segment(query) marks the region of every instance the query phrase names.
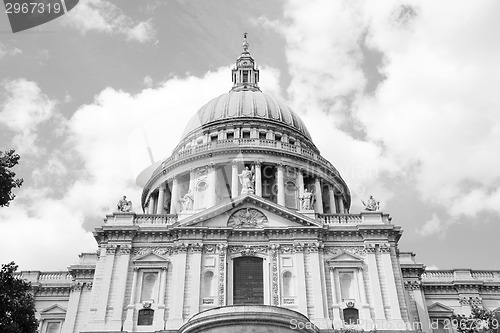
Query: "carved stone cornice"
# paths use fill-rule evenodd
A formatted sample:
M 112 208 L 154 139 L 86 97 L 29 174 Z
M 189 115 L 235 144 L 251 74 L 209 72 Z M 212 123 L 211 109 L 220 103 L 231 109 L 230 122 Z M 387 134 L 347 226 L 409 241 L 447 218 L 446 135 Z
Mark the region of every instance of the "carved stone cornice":
M 195 253 L 201 253 L 203 250 L 203 244 L 197 243 L 195 244 L 191 244 L 190 246 L 191 250 Z
M 267 253 L 268 250 L 268 246 L 264 245 L 255 245 L 253 246 L 245 245 L 243 246 L 230 246 L 227 248 L 229 253 L 232 254 L 239 253 L 243 256 L 254 256 L 258 253 Z
M 172 246 L 164 246 L 160 247 L 134 247 L 132 250 L 133 255 L 138 256 L 140 256 L 149 253 L 153 253 L 164 256 L 167 255 L 171 255 L 174 251 L 174 247 Z
M 117 250 L 117 246 L 115 245 L 106 245 L 106 254 L 113 254 L 113 255 L 115 254 Z
M 120 245 L 119 249 L 119 253 L 121 254 L 128 255 L 126 254 L 131 254 L 132 250 L 130 245 Z

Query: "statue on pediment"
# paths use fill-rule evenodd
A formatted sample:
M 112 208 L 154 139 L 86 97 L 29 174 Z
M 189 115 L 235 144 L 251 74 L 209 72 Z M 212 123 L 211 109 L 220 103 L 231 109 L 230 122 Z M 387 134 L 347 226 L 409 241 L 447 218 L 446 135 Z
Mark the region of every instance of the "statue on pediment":
M 365 210 L 370 211 L 377 211 L 381 208 L 379 206 L 380 202 L 375 200 L 371 194 L 370 196 L 366 203 L 363 200 L 362 202 L 365 207 L 364 208 Z
M 121 212 L 131 212 L 132 206 L 132 202 L 127 200 L 126 201 L 126 196 L 123 196 L 123 199 L 120 199 L 117 205 L 118 211 Z

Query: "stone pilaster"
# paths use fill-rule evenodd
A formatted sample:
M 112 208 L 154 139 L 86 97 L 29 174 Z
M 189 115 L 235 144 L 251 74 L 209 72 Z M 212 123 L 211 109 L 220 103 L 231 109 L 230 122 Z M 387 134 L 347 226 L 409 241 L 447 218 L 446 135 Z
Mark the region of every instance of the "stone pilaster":
M 133 328 L 133 322 L 135 309 L 136 295 L 137 291 L 138 275 L 139 269 L 135 266 L 133 272 L 132 286 L 130 299 L 129 304 L 127 307 L 127 313 L 123 328 L 124 328 L 125 331 L 131 332 Z
M 331 214 L 335 214 L 337 211 L 337 203 L 335 197 L 334 185 L 329 185 L 329 196 L 330 208 L 330 212 Z
M 231 190 L 231 198 L 235 198 L 238 196 L 239 188 L 238 183 L 239 185 L 238 178 L 238 166 L 236 162 L 234 161 L 233 160 L 232 167 L 232 171 Z
M 176 253 L 173 257 L 172 278 L 175 283 L 172 283 L 171 298 L 170 314 L 167 326 L 173 329 L 179 328 L 183 323 L 184 294 L 185 286 L 186 268 L 187 246 L 184 244 L 180 244 L 175 246 Z
M 67 310 L 62 332 L 73 332 L 75 328 L 76 320 L 78 313 L 78 309 L 80 302 L 81 295 L 83 287 L 83 283 L 75 283 L 71 288 L 67 309 Z
M 296 282 L 297 280 L 298 300 L 298 312 L 302 313 L 303 315 L 308 316 L 307 307 L 306 282 L 304 258 L 303 246 L 300 244 L 294 244 L 295 257 L 295 261 L 297 266 L 296 271 L 297 277 Z
M 131 249 L 131 245 L 124 244 L 120 246 L 118 251 L 119 255 L 115 258 L 116 262 L 115 266 L 115 275 L 113 278 L 113 282 L 114 302 L 110 305 L 113 309 L 112 316 L 110 322 L 110 328 L 118 330 L 121 328 L 123 314 L 125 303 L 125 297 L 126 285 L 128 273 L 130 259 Z
M 402 321 L 400 305 L 398 298 L 391 257 L 391 250 L 389 244 L 384 243 L 379 247 L 380 255 L 382 262 L 386 283 L 391 314 L 391 320 L 396 321 Z
M 106 245 L 106 255 L 102 277 L 102 280 L 99 292 L 97 296 L 99 300 L 97 309 L 96 318 L 96 322 L 104 323 L 106 315 L 108 303 L 110 289 L 112 277 L 113 267 L 115 259 L 115 255 L 117 247 L 113 245 Z
M 163 214 L 164 212 L 164 205 L 165 191 L 166 187 L 165 183 L 161 183 L 159 190 L 158 200 L 156 213 L 159 214 Z
M 188 302 L 190 307 L 190 315 L 197 314 L 200 310 L 200 282 L 202 259 L 202 245 L 198 244 L 194 244 L 196 245 L 191 246 L 192 251 L 191 268 L 191 273 L 194 278 L 192 283 L 191 292 Z
M 368 268 L 368 273 L 372 290 L 372 296 L 373 303 L 372 305 L 374 309 L 375 317 L 375 321 L 385 321 L 385 317 L 383 300 L 380 286 L 380 282 L 376 259 L 376 249 L 374 244 L 365 244 L 366 257 L 366 261 Z
M 153 194 L 151 194 L 149 199 L 148 208 L 148 214 L 154 214 L 155 202 L 155 198 Z
M 304 194 L 304 185 L 303 170 L 299 168 L 297 174 L 297 185 L 299 189 L 299 198 L 302 198 Z M 301 207 L 301 206 L 302 205 L 298 206 Z
M 215 206 L 217 197 L 216 196 L 216 168 L 214 163 L 210 163 L 208 169 L 208 189 L 207 196 L 208 194 L 207 203 L 207 208 L 209 208 Z

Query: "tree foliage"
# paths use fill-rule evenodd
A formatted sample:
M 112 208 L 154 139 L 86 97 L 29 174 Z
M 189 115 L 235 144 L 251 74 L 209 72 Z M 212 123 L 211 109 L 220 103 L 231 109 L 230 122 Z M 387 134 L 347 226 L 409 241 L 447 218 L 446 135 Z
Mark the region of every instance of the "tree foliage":
M 0 273 L 0 332 L 5 333 L 36 333 L 38 326 L 38 322 L 35 316 L 34 298 L 31 292 L 31 284 L 14 276 L 18 266 L 12 262 L 8 264 L 3 264 Z
M 5 152 L 0 151 L 0 207 L 9 206 L 10 201 L 14 199 L 15 195 L 11 192 L 13 188 L 18 188 L 23 184 L 23 179 L 15 179 L 16 174 L 10 169 L 19 163 L 20 156 L 14 152 L 16 150 L 10 150 Z
M 455 315 L 451 318 L 453 326 L 456 330 L 461 333 L 478 333 L 482 332 L 487 333 L 500 333 L 500 313 L 491 311 L 482 307 L 474 306 L 471 309 L 471 313 L 469 316 L 461 315 Z

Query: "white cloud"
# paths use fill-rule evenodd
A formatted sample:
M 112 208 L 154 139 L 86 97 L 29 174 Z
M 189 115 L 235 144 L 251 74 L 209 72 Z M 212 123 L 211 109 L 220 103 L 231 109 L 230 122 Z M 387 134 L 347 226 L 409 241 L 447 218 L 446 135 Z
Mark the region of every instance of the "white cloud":
M 341 170 L 362 170 L 359 174 L 348 172 L 343 174 L 355 195 L 367 190 L 364 195 L 382 193 L 383 202 L 393 194 L 385 187 L 379 176 L 385 173 L 400 177 L 417 188 L 422 200 L 445 208 L 450 218 L 445 218 L 450 223 L 438 223 L 437 217 L 430 220 L 422 234 L 441 231 L 440 226 L 447 227 L 457 221 L 459 216 L 476 214 L 481 211 L 500 212 L 500 205 L 494 203 L 499 197 L 497 189 L 500 182 L 500 115 L 500 98 L 497 92 L 500 81 L 500 70 L 497 64 L 500 53 L 500 45 L 497 32 L 500 28 L 500 23 L 495 16 L 500 5 L 493 1 L 471 4 L 467 2 L 441 3 L 433 1 L 424 1 L 414 5 L 398 0 L 380 2 L 340 1 L 319 0 L 306 3 L 291 0 L 284 3 L 286 22 L 264 22 L 284 35 L 287 43 L 286 54 L 292 79 L 288 92 L 295 110 L 302 114 L 318 146 L 326 157 Z M 368 95 L 365 90 L 369 78 L 363 70 L 367 60 L 366 48 L 379 51 L 383 57 L 379 69 L 385 77 L 373 95 Z
M 80 33 L 85 34 L 90 31 L 94 31 L 103 32 L 112 35 L 120 34 L 125 36 L 127 40 L 135 41 L 143 43 L 151 41 L 155 36 L 156 32 L 152 24 L 151 20 L 137 22 L 137 21 L 125 15 L 119 7 L 107 0 L 87 0 L 81 2 L 71 11 L 64 18 L 63 23 L 78 30 Z
M 37 128 L 43 123 L 55 115 L 55 111 L 56 101 L 51 99 L 46 95 L 42 93 L 37 83 L 22 78 L 5 82 L 1 83 L 4 90 L 4 97 L 0 102 L 0 123 L 2 123 L 15 133 L 12 143 L 18 153 L 36 155 L 42 153 L 37 142 L 38 137 Z

